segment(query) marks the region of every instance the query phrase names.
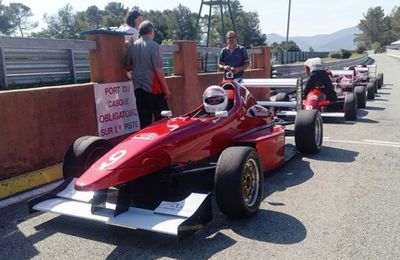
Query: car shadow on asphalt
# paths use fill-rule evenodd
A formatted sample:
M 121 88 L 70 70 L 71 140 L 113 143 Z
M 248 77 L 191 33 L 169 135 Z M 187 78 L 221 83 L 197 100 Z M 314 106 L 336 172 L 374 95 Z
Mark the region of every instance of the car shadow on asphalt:
M 382 111 L 387 109 L 383 107 L 369 106 L 368 106 L 364 109 L 371 111 Z
M 364 123 L 377 124 L 380 122 L 379 121 L 366 118 L 365 118 L 368 114 L 369 112 L 364 109 L 358 109 L 357 116 L 359 117 L 354 121 L 349 121 L 351 120 L 346 121 L 344 118 L 334 117 L 329 117 L 323 118 L 323 123 L 326 124 L 336 124 L 349 125 L 353 125 L 359 123 Z
M 355 161 L 357 156 L 358 156 L 359 152 L 344 149 L 335 147 L 328 146 L 324 144 L 321 149 L 319 153 L 313 156 L 313 160 L 332 162 L 346 163 L 350 163 Z M 324 141 L 329 143 L 328 139 L 327 141 Z
M 282 192 L 288 188 L 296 186 L 302 184 L 311 179 L 314 175 L 314 173 L 310 167 L 310 163 L 308 161 L 304 161 L 300 155 L 297 155 L 293 158 L 283 166 L 278 169 L 266 174 L 265 179 L 264 199 L 270 195 L 275 192 Z
M 36 232 L 30 236 L 25 238 L 26 242 L 33 245 L 53 236 L 62 234 L 116 246 L 105 258 L 110 259 L 135 259 L 139 258 L 150 259 L 165 257 L 180 259 L 207 259 L 224 250 L 236 244 L 238 236 L 253 240 L 275 244 L 293 244 L 304 240 L 307 234 L 306 227 L 296 218 L 287 214 L 270 210 L 260 209 L 255 216 L 249 219 L 231 219 L 222 214 L 214 205 L 213 220 L 201 230 L 178 243 L 175 237 L 168 235 L 141 230 L 136 230 L 106 225 L 101 223 L 64 216 L 57 216 L 35 227 Z M 55 250 L 53 255 L 58 256 L 63 252 Z
M 23 202 L 14 204 L 0 209 L 1 222 L 0 227 L 0 245 L 1 259 L 30 259 L 36 256 L 40 253 L 26 236 L 24 233 L 19 230 L 18 225 L 19 223 L 30 220 L 30 219 L 36 217 L 33 215 L 27 215 L 27 202 L 25 201 Z M 13 207 L 13 210 L 9 210 L 8 211 L 9 207 Z

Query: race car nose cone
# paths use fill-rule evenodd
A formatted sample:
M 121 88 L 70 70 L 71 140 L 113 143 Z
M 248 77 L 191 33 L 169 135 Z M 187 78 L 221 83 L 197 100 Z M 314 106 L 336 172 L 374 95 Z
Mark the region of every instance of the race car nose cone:
M 108 188 L 117 184 L 118 182 L 118 175 L 119 171 L 118 170 L 112 171 L 99 171 L 92 168 L 87 171 L 80 177 L 77 180 L 75 184 L 75 189 L 81 191 L 93 191 Z

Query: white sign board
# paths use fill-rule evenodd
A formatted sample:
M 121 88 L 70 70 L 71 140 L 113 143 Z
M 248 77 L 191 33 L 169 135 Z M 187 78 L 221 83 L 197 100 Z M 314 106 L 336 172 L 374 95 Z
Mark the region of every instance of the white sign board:
M 126 82 L 110 83 L 95 85 L 94 89 L 97 115 L 98 133 L 99 136 L 108 139 L 123 135 L 129 134 L 140 129 L 140 125 L 137 111 L 133 85 L 131 81 Z

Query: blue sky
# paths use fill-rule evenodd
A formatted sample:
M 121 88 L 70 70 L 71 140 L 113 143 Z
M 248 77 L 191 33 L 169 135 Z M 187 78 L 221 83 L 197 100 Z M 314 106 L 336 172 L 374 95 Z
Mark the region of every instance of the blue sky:
M 382 6 L 386 14 L 389 14 L 395 5 L 400 6 L 400 0 L 385 0 L 383 1 L 365 0 L 292 0 L 292 4 L 290 32 L 290 36 L 309 36 L 319 34 L 328 34 L 339 30 L 357 25 L 363 14 L 367 11 L 369 7 Z M 246 11 L 254 11 L 259 14 L 261 27 L 264 34 L 275 33 L 282 35 L 286 35 L 286 29 L 288 5 L 288 0 L 240 0 L 241 3 Z M 81 0 L 11 0 L 3 0 L 3 4 L 7 4 L 10 2 L 20 2 L 30 7 L 35 15 L 34 20 L 40 21 L 42 26 L 44 26 L 42 19 L 44 13 L 53 14 L 68 3 L 72 5 L 75 11 L 81 11 L 94 4 L 102 9 L 110 0 L 99 0 L 95 1 Z M 172 9 L 180 4 L 189 7 L 192 11 L 197 13 L 199 11 L 201 0 L 151 0 L 131 1 L 126 0 L 124 1 L 114 1 L 119 2 L 130 8 L 136 5 L 145 10 L 155 9 L 159 10 Z M 202 13 L 205 14 L 209 9 L 205 6 Z

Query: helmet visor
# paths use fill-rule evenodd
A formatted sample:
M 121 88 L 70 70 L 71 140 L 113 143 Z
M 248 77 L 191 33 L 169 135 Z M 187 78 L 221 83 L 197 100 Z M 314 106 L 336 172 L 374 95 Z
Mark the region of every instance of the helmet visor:
M 222 104 L 224 102 L 225 98 L 222 96 L 213 96 L 211 97 L 205 98 L 205 102 L 208 104 L 213 105 Z

